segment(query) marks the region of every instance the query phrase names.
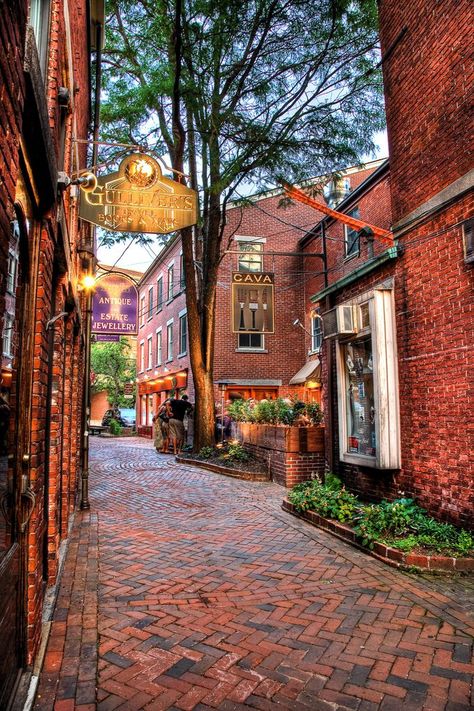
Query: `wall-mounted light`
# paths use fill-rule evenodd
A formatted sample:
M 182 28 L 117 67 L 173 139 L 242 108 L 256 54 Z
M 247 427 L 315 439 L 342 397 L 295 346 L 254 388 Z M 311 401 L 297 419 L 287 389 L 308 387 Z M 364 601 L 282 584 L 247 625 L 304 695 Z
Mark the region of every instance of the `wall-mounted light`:
M 310 336 L 311 336 L 311 334 L 303 325 L 300 320 L 298 318 L 293 321 L 293 326 L 300 326 L 304 332 Z

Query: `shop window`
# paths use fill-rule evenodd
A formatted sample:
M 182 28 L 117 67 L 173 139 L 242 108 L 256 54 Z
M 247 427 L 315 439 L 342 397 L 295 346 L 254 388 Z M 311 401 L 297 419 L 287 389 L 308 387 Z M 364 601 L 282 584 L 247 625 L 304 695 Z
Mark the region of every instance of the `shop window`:
M 345 256 L 349 257 L 358 256 L 360 249 L 360 242 L 359 231 L 351 228 L 347 225 L 344 225 L 345 239 Z M 351 217 L 358 219 L 360 219 L 359 209 L 357 207 L 346 213 Z
M 142 426 L 146 426 L 147 422 L 147 396 L 142 394 L 141 398 L 140 417 L 140 421 Z
M 238 335 L 238 350 L 251 351 L 260 351 L 264 350 L 264 335 L 259 333 L 244 333 Z
M 397 365 L 393 297 L 391 289 L 378 289 L 349 305 L 355 306 L 358 316 L 358 331 L 352 337 L 337 340 L 338 362 L 338 392 L 340 457 L 342 461 L 382 469 L 400 468 L 400 445 Z

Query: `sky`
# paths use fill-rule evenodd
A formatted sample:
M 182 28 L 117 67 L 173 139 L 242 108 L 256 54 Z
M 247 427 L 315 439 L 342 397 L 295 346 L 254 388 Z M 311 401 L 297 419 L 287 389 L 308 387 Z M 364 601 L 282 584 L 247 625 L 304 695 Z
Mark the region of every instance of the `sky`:
M 160 238 L 158 235 L 155 241 L 146 246 L 133 244 L 133 235 L 129 241 L 110 247 L 99 247 L 98 254 L 99 263 L 111 266 L 126 268 L 138 271 L 146 271 L 161 249 Z M 378 150 L 375 156 L 367 157 L 366 161 L 384 158 L 388 157 L 388 144 L 386 132 L 385 131 L 378 134 L 375 138 L 378 145 Z

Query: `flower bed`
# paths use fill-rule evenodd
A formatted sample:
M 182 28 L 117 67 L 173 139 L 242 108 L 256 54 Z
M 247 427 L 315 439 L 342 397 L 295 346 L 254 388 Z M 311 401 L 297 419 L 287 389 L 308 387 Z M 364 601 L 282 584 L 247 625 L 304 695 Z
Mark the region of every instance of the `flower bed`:
M 402 499 L 392 502 L 383 501 L 379 504 L 365 505 L 349 492 L 333 477 L 329 477 L 329 483 L 326 487 L 316 480 L 302 483 L 293 488 L 283 505 L 284 509 L 307 520 L 311 523 L 327 530 L 392 565 L 440 571 L 474 571 L 474 536 L 468 531 L 456 528 L 449 524 L 441 523 L 432 518 L 411 499 Z
M 241 446 L 240 442 L 232 441 L 216 447 L 205 447 L 197 454 L 185 451 L 177 457 L 177 461 L 196 466 L 201 466 L 210 470 L 230 476 L 247 480 L 260 481 L 268 481 L 270 477 L 267 467 L 261 462 L 257 460 Z

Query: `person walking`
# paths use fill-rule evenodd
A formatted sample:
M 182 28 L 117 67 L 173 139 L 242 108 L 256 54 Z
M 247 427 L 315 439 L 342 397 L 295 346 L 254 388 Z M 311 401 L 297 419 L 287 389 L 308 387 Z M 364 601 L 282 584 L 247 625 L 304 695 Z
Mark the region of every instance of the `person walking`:
M 171 412 L 171 416 L 169 420 L 169 434 L 174 454 L 176 455 L 180 453 L 183 445 L 185 432 L 184 425 L 184 416 L 192 412 L 193 408 L 187 395 L 183 395 L 181 399 L 175 398 L 171 399 L 169 405 Z

